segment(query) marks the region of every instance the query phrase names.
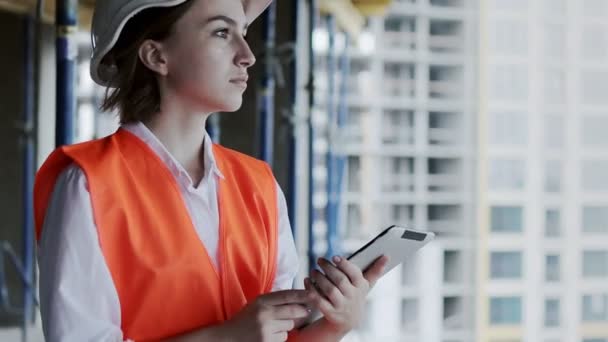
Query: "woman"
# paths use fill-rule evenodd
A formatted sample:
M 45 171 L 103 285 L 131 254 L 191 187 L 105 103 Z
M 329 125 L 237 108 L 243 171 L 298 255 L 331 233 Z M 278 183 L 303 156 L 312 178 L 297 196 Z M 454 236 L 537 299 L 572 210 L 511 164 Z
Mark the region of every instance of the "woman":
M 47 341 L 142 341 L 153 340 L 180 341 L 280 341 L 291 340 L 314 341 L 337 341 L 358 323 L 369 288 L 377 280 L 387 260 L 381 259 L 365 273 L 342 258 L 318 261 L 324 273 L 315 272 L 305 282 L 306 290 L 290 290 L 299 266 L 282 194 L 267 164 L 211 143 L 203 128 L 210 113 L 235 111 L 240 107 L 247 84 L 247 71 L 256 61 L 244 38 L 249 24 L 268 6 L 269 0 L 97 0 L 93 26 L 94 50 L 90 72 L 96 83 L 113 88 L 102 107 L 119 110 L 122 126 L 115 134 L 103 139 L 58 149 L 47 160 L 37 175 L 35 194 L 36 221 L 39 246 L 41 312 Z M 319 309 L 323 317 L 307 325 L 303 325 L 312 307 Z

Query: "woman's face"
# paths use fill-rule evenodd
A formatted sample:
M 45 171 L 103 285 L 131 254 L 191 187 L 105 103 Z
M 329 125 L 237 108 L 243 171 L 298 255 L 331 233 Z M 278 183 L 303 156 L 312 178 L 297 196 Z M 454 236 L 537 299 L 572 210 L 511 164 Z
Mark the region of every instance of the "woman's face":
M 247 86 L 248 70 L 255 62 L 255 58 L 244 37 L 247 31 L 248 23 L 241 0 L 190 0 L 194 2 L 188 11 L 176 22 L 173 34 L 162 43 L 166 62 L 166 73 L 164 83 L 172 96 L 177 96 L 186 107 L 196 111 L 213 112 L 230 112 L 238 110 L 242 103 L 242 96 Z

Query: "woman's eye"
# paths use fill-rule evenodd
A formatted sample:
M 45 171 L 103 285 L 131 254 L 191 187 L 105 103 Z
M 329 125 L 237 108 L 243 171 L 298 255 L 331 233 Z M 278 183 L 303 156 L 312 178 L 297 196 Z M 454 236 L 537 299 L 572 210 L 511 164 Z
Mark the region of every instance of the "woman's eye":
M 229 30 L 227 29 L 222 29 L 215 31 L 215 35 L 221 38 L 227 38 L 229 34 Z

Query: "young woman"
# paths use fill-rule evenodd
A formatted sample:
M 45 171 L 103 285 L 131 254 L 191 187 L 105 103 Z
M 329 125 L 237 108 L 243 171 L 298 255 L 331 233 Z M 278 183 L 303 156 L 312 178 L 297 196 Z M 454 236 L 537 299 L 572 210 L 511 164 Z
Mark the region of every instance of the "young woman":
M 94 52 L 91 63 L 91 75 L 96 82 L 112 89 L 102 107 L 119 111 L 122 125 L 118 131 L 107 138 L 61 148 L 52 153 L 37 175 L 35 194 L 36 223 L 39 248 L 41 311 L 46 341 L 286 341 L 338 341 L 359 322 L 367 294 L 387 261 L 381 258 L 365 273 L 342 258 L 318 261 L 325 273 L 313 272 L 304 290 L 291 290 L 299 266 L 283 195 L 267 164 L 211 143 L 203 127 L 210 113 L 235 111 L 240 107 L 248 79 L 247 71 L 256 61 L 245 39 L 248 25 L 268 6 L 270 0 L 97 0 L 93 25 Z M 311 308 L 319 309 L 323 317 L 305 326 Z

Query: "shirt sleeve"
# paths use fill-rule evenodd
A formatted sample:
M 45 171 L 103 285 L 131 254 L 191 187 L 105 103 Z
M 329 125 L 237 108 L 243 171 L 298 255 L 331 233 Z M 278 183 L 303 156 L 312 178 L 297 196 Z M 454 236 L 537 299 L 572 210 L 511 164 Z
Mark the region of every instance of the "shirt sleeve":
M 275 182 L 277 191 L 278 219 L 278 243 L 277 266 L 277 271 L 273 287 L 273 291 L 292 289 L 294 281 L 298 273 L 299 267 L 299 263 L 297 251 L 295 245 L 288 213 L 285 197 L 278 183 Z
M 40 274 L 40 308 L 45 339 L 49 342 L 94 341 L 123 342 L 123 335 L 120 327 L 121 315 L 119 299 L 107 265 L 101 251 L 92 212 L 92 207 L 84 173 L 76 165 L 70 165 L 58 178 L 45 217 L 38 255 Z

